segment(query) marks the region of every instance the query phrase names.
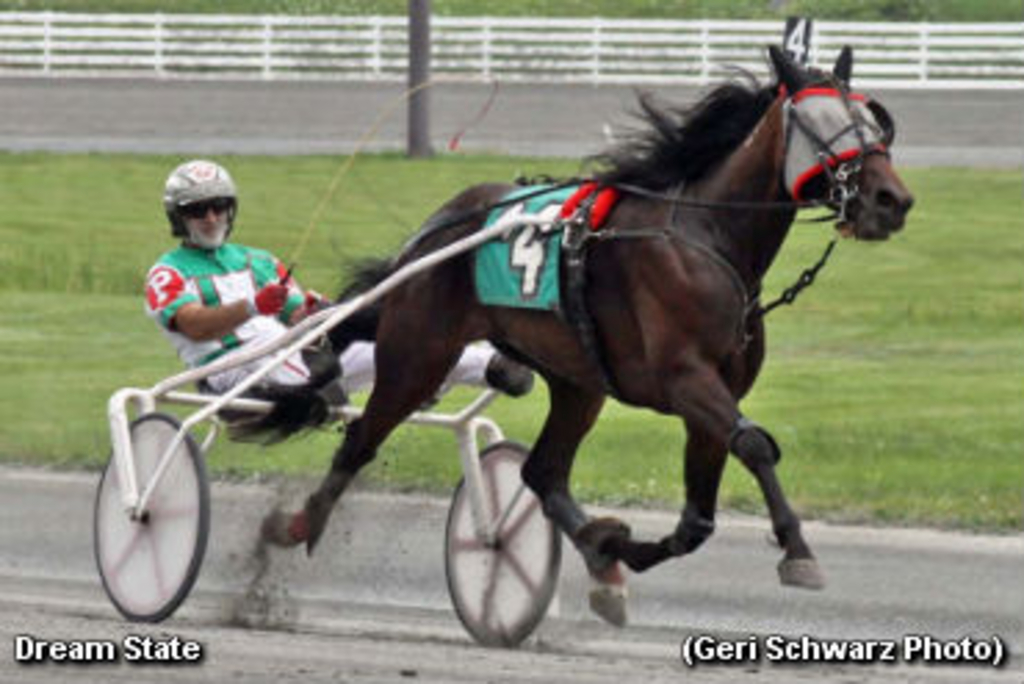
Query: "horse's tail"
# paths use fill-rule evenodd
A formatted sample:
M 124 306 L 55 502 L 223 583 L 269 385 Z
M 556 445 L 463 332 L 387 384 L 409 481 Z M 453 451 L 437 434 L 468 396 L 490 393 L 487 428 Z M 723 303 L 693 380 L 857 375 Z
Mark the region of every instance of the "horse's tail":
M 329 331 L 327 336 L 335 353 L 340 353 L 354 341 L 375 341 L 381 312 L 379 301 L 371 305 L 362 307 Z M 338 302 L 343 301 L 368 291 L 396 271 L 396 262 L 391 259 L 369 259 L 356 264 L 348 283 L 338 297 Z
M 272 444 L 280 442 L 300 432 L 323 425 L 331 415 L 330 405 L 321 388 L 311 384 L 292 386 L 272 386 L 262 387 L 254 396 L 274 404 L 269 412 L 260 416 L 229 422 L 229 435 L 234 440 Z

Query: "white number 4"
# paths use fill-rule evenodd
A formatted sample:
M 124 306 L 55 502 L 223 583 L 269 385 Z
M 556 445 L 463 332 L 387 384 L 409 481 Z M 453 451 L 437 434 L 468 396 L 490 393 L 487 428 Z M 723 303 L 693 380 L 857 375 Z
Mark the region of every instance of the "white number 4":
M 803 65 L 807 65 L 810 40 L 809 21 L 804 18 L 800 18 L 795 22 L 785 40 L 784 48 L 789 54 L 791 58 L 799 64 Z
M 522 270 L 522 277 L 521 294 L 525 300 L 536 296 L 540 284 L 539 280 L 545 259 L 545 243 L 543 239 L 539 239 L 537 226 L 530 225 L 522 228 L 516 235 L 512 244 L 510 256 L 512 266 Z

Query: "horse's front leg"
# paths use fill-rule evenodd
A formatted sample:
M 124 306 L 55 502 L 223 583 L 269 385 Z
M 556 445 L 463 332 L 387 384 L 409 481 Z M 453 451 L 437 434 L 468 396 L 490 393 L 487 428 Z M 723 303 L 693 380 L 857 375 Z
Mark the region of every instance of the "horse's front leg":
M 727 446 L 725 442 L 695 423 L 688 423 L 684 467 L 684 477 L 686 496 L 686 503 L 675 531 L 668 541 L 673 555 L 685 555 L 697 550 L 714 532 L 717 500 L 721 479 L 728 453 Z
M 782 454 L 774 440 L 767 431 L 742 416 L 734 426 L 729 441 L 730 449 L 753 474 L 761 489 L 768 507 L 775 535 L 785 554 L 778 566 L 780 581 L 785 585 L 811 589 L 822 589 L 825 585 L 824 576 L 802 534 L 800 520 L 790 506 L 782 490 L 775 467 Z
M 716 369 L 706 364 L 695 364 L 672 376 L 667 387 L 673 407 L 684 419 L 690 432 L 686 466 L 687 503 L 675 533 L 655 544 L 636 543 L 628 539 L 617 539 L 605 546 L 635 570 L 644 570 L 670 557 L 692 552 L 709 537 L 714 528 L 714 511 L 727 448 L 751 471 L 760 486 L 770 513 L 775 533 L 785 553 L 778 567 L 782 584 L 817 589 L 824 587 L 823 576 L 802 534 L 799 520 L 785 497 L 775 471 L 780 455 L 779 449 L 767 431 L 742 416 L 735 400 Z
M 812 589 L 824 588 L 824 577 L 802 533 L 800 520 L 790 506 L 779 482 L 775 467 L 781 456 L 778 446 L 768 432 L 740 414 L 736 401 L 725 385 L 717 371 L 709 367 L 703 367 L 681 377 L 673 395 L 679 409 L 689 425 L 701 426 L 716 441 L 722 440 L 755 477 L 765 499 L 777 539 L 784 550 L 784 556 L 777 567 L 782 584 Z M 686 512 L 679 530 L 686 531 Z
M 811 551 L 802 534 L 800 521 L 788 503 L 774 468 L 782 455 L 778 446 L 768 432 L 743 416 L 739 411 L 735 398 L 726 386 L 717 370 L 703 364 L 680 376 L 674 387 L 673 395 L 674 403 L 689 425 L 702 429 L 716 441 L 727 444 L 729 449 L 753 474 L 764 496 L 778 541 L 784 550 L 784 556 L 777 567 L 782 584 L 813 589 L 824 588 L 824 578 Z M 680 529 L 686 530 L 686 517 L 685 513 Z

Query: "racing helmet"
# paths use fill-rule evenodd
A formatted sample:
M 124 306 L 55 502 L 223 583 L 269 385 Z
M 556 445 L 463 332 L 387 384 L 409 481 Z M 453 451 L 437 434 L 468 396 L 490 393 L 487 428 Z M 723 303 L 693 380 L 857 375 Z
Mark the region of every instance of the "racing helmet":
M 164 207 L 171 226 L 172 236 L 182 238 L 190 238 L 191 236 L 185 221 L 186 216 L 182 210 L 191 205 L 220 199 L 228 202 L 227 219 L 227 229 L 223 237 L 225 240 L 231 231 L 238 207 L 236 185 L 226 170 L 216 163 L 204 160 L 193 160 L 176 167 L 168 177 L 165 186 L 163 198 Z

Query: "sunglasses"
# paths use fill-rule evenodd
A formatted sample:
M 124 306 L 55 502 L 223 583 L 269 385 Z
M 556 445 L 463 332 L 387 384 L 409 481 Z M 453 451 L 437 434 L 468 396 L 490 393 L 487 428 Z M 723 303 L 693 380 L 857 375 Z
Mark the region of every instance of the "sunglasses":
M 228 212 L 234 204 L 232 200 L 227 198 L 218 198 L 214 199 L 198 202 L 179 207 L 179 211 L 182 216 L 192 219 L 204 218 L 211 209 L 217 214 L 222 214 Z

